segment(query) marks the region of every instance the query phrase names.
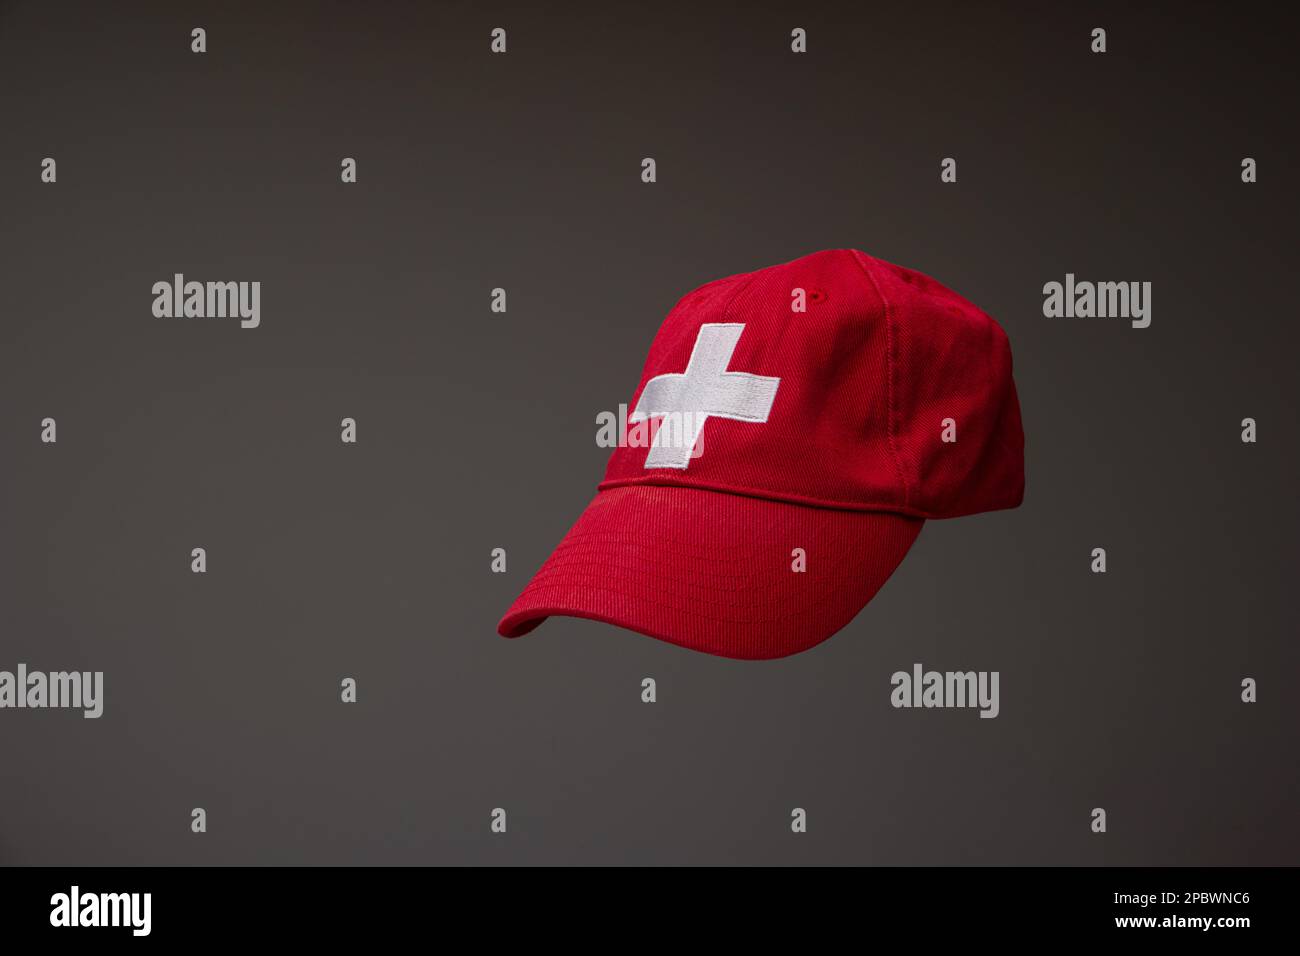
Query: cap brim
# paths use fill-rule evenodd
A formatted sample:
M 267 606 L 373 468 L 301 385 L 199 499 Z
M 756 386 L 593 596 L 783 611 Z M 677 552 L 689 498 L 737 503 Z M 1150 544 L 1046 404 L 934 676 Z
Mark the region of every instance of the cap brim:
M 630 485 L 600 491 L 497 626 L 502 637 L 520 637 L 554 614 L 597 620 L 699 651 L 732 658 L 757 659 L 782 657 L 808 649 L 840 630 L 868 603 L 904 558 L 924 520 L 892 513 L 834 510 L 694 488 Z

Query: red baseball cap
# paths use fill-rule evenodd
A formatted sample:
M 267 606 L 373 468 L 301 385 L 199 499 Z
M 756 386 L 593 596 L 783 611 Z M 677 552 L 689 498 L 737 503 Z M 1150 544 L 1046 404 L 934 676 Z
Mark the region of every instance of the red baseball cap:
M 703 285 L 680 300 L 664 321 L 652 346 L 627 419 L 651 441 L 621 443 L 612 454 L 596 496 L 498 624 L 502 637 L 521 637 L 553 614 L 599 620 L 699 651 L 734 658 L 775 658 L 810 649 L 846 625 L 878 591 L 909 550 L 925 520 L 1016 507 L 1023 501 L 1023 433 L 1007 335 L 991 317 L 932 278 L 853 250 L 831 250 Z

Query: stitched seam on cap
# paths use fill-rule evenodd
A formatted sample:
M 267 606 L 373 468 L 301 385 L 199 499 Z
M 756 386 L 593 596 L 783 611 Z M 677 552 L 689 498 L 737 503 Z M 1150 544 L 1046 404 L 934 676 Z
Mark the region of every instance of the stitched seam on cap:
M 666 480 L 652 474 L 643 477 L 612 479 L 600 482 L 597 487 L 598 493 L 617 488 L 638 486 L 706 491 L 807 507 L 847 512 L 889 513 L 912 518 L 937 519 L 955 516 L 938 514 L 895 503 L 879 504 L 832 500 L 730 485 L 722 482 Z
M 884 310 L 886 323 L 887 393 L 887 443 L 904 495 L 903 505 L 910 507 L 911 493 L 907 478 L 900 459 L 895 439 L 896 421 L 896 414 L 894 380 L 896 364 L 894 354 L 894 321 L 891 307 L 874 275 L 858 250 L 850 250 L 851 256 L 865 274 L 881 302 Z
M 739 296 L 743 292 L 755 281 L 762 270 L 757 270 L 747 275 L 746 281 L 742 282 L 739 287 L 732 294 L 728 299 L 722 311 L 722 320 L 725 322 L 730 312 L 735 301 Z

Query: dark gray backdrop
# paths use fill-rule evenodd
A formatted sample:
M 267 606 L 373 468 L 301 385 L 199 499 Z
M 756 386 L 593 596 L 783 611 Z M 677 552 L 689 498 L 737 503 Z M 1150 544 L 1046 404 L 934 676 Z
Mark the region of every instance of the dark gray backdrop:
M 0 248 L 5 268 L 0 360 L 0 668 L 105 670 L 105 714 L 0 710 L 0 861 L 7 863 L 811 863 L 1282 864 L 1300 860 L 1296 619 L 1295 148 L 1291 29 L 1263 7 L 1237 18 L 1219 7 L 1039 6 L 800 4 L 581 6 L 562 13 L 519 4 L 0 4 Z M 495 637 L 497 619 L 592 495 L 607 453 L 595 445 L 595 414 L 629 399 L 657 324 L 680 294 L 713 278 L 845 245 L 928 272 L 997 316 L 1011 338 L 1027 436 L 1027 497 L 1020 510 L 931 523 L 892 580 L 844 632 L 802 656 L 757 664 L 710 658 L 595 623 L 556 619 L 518 642 Z M 889 675 L 913 664 L 1001 671 L 1001 716 L 891 709 Z M 1041 286 L 1065 275 L 1153 282 L 1153 324 L 1043 318 Z M 176 272 L 201 280 L 261 280 L 263 324 L 153 318 L 151 284 Z M 509 30 L 509 54 L 488 54 L 492 27 Z M 489 574 L 491 548 L 508 548 L 509 574 Z M 339 703 L 341 677 L 359 679 L 359 703 Z M 938 182 L 942 157 L 958 158 L 959 183 Z M 359 420 L 358 445 L 339 443 L 342 417 Z M 341 157 L 358 159 L 359 183 L 339 183 Z M 809 30 L 809 54 L 788 52 L 793 27 Z M 209 53 L 189 53 L 191 27 L 207 28 Z M 508 809 L 509 834 L 489 833 L 490 810 Z M 641 157 L 658 159 L 659 183 L 640 183 Z M 1094 26 L 1109 30 L 1109 53 L 1088 52 Z M 1244 416 L 1259 420 L 1258 445 L 1238 440 Z M 191 547 L 208 550 L 208 574 L 189 572 Z M 1240 183 L 1242 157 L 1259 160 L 1259 183 Z M 808 809 L 808 834 L 789 832 L 793 806 Z M 642 677 L 657 678 L 659 703 L 639 702 Z M 43 417 L 58 419 L 58 444 L 39 443 Z M 58 159 L 58 184 L 38 181 L 43 157 Z M 488 311 L 494 286 L 508 289 L 508 314 Z M 1259 680 L 1258 704 L 1239 701 L 1244 676 Z M 1109 573 L 1088 572 L 1096 546 L 1109 551 Z M 1109 833 L 1089 832 L 1095 806 L 1109 811 Z M 202 806 L 210 831 L 190 833 L 190 808 Z

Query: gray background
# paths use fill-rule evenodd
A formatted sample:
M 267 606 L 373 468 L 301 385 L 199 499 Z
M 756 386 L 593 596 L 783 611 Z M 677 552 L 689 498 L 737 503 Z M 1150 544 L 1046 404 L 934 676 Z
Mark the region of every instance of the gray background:
M 1297 534 L 1294 33 L 1263 6 L 1237 18 L 1221 7 L 911 5 L 589 5 L 544 13 L 533 5 L 137 3 L 0 5 L 0 245 L 5 271 L 0 366 L 0 668 L 105 670 L 105 713 L 0 710 L 0 861 L 11 864 L 470 863 L 1286 864 L 1300 861 L 1296 615 Z M 629 400 L 657 325 L 679 295 L 709 279 L 844 245 L 930 273 L 998 317 L 1011 338 L 1027 436 L 1027 498 L 1020 510 L 929 523 L 897 574 L 846 630 L 804 655 L 762 664 L 711 658 L 591 622 L 555 619 L 518 642 L 495 637 L 495 622 L 590 498 L 608 452 L 595 446 L 595 413 Z M 1002 715 L 891 709 L 889 675 L 913 664 L 1002 672 Z M 1084 279 L 1153 281 L 1153 324 L 1043 318 L 1041 285 L 1070 271 Z M 262 324 L 153 318 L 151 284 L 177 272 L 199 280 L 262 280 Z M 511 52 L 490 56 L 488 31 L 507 27 Z M 338 702 L 341 677 L 359 679 L 360 703 Z M 793 26 L 809 30 L 810 54 L 787 51 Z M 359 184 L 339 183 L 341 157 L 359 159 Z M 1107 27 L 1111 52 L 1092 56 L 1088 32 Z M 491 548 L 508 548 L 509 574 L 489 574 Z M 1260 703 L 1239 702 L 1241 677 L 1259 679 Z M 943 156 L 959 159 L 959 184 L 938 182 Z M 1240 183 L 1241 157 L 1260 160 L 1259 184 Z M 359 444 L 339 443 L 341 417 L 359 420 Z M 509 835 L 489 834 L 489 812 L 508 809 Z M 189 53 L 191 27 L 208 29 L 209 53 Z M 639 182 L 641 157 L 657 157 L 660 182 Z M 1259 420 L 1259 444 L 1238 441 L 1243 416 Z M 1109 574 L 1088 572 L 1094 546 L 1108 548 Z M 791 807 L 808 809 L 809 833 L 790 834 Z M 42 417 L 58 419 L 58 445 L 39 443 Z M 42 157 L 58 159 L 58 185 L 38 181 Z M 488 312 L 492 287 L 508 289 L 509 313 Z M 1089 832 L 1092 807 L 1108 808 L 1109 833 Z M 658 679 L 659 703 L 639 702 L 642 677 Z M 209 573 L 189 572 L 194 546 L 208 549 Z M 209 811 L 207 835 L 189 832 L 194 806 Z

